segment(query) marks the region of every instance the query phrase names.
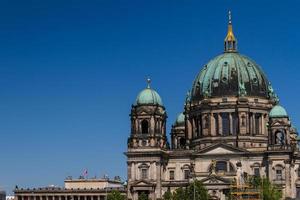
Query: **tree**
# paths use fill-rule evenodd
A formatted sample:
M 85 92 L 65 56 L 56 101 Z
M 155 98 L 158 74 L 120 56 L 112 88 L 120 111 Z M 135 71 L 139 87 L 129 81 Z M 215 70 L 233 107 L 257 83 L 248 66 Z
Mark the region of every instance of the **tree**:
M 282 198 L 282 194 L 281 192 L 276 185 L 271 183 L 268 178 L 263 178 L 261 181 L 261 185 L 260 185 L 262 192 L 263 200 L 280 200 Z
M 107 195 L 107 200 L 125 200 L 126 199 L 124 195 L 123 195 L 118 191 L 115 190 L 111 192 Z
M 185 189 L 184 190 L 181 186 L 180 188 L 178 188 L 174 191 L 173 196 L 173 200 L 188 200 Z
M 172 194 L 169 189 L 168 191 L 164 193 L 163 198 L 163 200 L 173 200 Z
M 186 190 L 186 192 L 187 198 L 191 200 L 194 199 L 194 193 L 195 195 L 195 199 L 198 200 L 207 200 L 209 199 L 209 195 L 207 190 L 203 185 L 201 181 L 196 180 L 192 183 L 190 183 Z
M 145 193 L 143 192 L 139 195 L 138 200 L 148 200 L 148 195 Z

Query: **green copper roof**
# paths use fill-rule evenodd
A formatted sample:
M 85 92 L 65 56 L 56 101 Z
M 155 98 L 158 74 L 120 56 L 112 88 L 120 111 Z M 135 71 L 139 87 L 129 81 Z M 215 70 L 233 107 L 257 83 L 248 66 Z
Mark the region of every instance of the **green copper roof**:
M 278 105 L 277 105 L 275 106 L 274 106 L 270 112 L 269 117 L 272 118 L 287 117 L 288 117 L 288 115 L 286 111 L 282 106 Z
M 137 97 L 135 105 L 158 105 L 163 106 L 163 102 L 162 102 L 161 98 L 157 92 L 149 87 L 140 92 Z
M 276 96 L 271 85 L 268 80 L 264 73 L 261 69 L 254 61 L 247 57 L 236 52 L 226 52 L 209 61 L 202 69 L 197 76 L 193 84 L 191 96 L 191 100 L 198 100 L 204 98 L 212 97 L 231 96 L 253 96 L 269 98 L 275 98 Z
M 178 125 L 183 125 L 185 122 L 185 115 L 182 113 L 180 113 L 177 117 L 175 124 Z

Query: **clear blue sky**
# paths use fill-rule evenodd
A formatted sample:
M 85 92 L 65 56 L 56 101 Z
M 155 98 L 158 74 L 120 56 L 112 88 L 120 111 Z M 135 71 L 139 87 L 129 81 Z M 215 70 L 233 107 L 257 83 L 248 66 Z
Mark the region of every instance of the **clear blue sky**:
M 111 0 L 103 1 L 23 1 L 4 1 L 0 1 L 0 134 L 1 138 L 0 151 L 0 186 L 10 192 L 16 184 L 22 187 L 47 186 L 51 184 L 62 185 L 65 177 L 69 175 L 77 177 L 87 168 L 90 176 L 108 174 L 112 177 L 116 175 L 126 178 L 126 159 L 123 154 L 126 150 L 130 124 L 129 117 L 130 109 L 139 91 L 146 86 L 145 80 L 148 75 L 154 80 L 152 85 L 160 94 L 165 104 L 168 114 L 168 128 L 182 110 L 186 92 L 191 86 L 194 78 L 204 64 L 223 51 L 223 41 L 227 27 L 227 10 L 232 9 L 235 35 L 238 39 L 239 51 L 255 60 L 264 70 L 291 117 L 294 124 L 300 126 L 299 104 L 300 66 L 299 54 L 300 50 L 300 1 L 267 1 L 255 0 L 234 1 L 230 0 L 200 1 L 185 0 L 167 1 L 156 0 L 142 1 L 138 0 L 122 1 Z

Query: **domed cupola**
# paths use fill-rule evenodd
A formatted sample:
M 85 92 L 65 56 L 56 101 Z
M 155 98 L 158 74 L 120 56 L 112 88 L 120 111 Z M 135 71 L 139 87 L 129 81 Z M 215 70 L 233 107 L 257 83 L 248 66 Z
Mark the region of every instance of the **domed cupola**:
M 195 79 L 192 87 L 191 100 L 199 100 L 212 97 L 235 96 L 246 96 L 261 97 L 269 99 L 277 97 L 274 93 L 271 85 L 261 68 L 254 61 L 247 57 L 238 53 L 237 48 L 237 41 L 234 35 L 232 25 L 230 12 L 229 17 L 228 32 L 224 41 L 224 53 L 214 58 L 207 63 L 200 72 Z
M 286 108 L 281 107 L 283 106 L 277 105 L 273 107 L 270 112 L 269 117 L 272 118 L 284 118 L 288 117 L 288 115 L 285 109 Z
M 182 113 L 180 113 L 177 117 L 174 125 L 178 126 L 182 126 L 183 125 L 184 127 L 185 121 L 185 115 Z
M 135 105 L 158 105 L 163 106 L 163 104 L 162 100 L 160 96 L 155 90 L 150 87 L 150 84 L 151 80 L 149 79 L 147 79 L 148 84 L 147 88 L 141 91 L 138 95 L 136 99 Z
M 171 138 L 172 148 L 175 149 L 185 149 L 187 148 L 186 144 L 185 129 L 185 115 L 182 113 L 180 113 L 177 117 L 175 122 L 172 126 L 171 133 Z

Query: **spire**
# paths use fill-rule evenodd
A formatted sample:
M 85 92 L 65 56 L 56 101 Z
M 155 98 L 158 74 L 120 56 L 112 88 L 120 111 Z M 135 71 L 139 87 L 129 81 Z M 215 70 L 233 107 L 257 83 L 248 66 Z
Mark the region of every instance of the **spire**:
M 149 76 L 147 79 L 147 88 L 150 89 L 151 87 L 150 88 L 151 80 Z
M 224 40 L 224 44 L 225 52 L 237 52 L 237 41 L 234 35 L 232 25 L 232 20 L 231 11 L 229 11 L 228 14 L 228 31 L 226 36 Z

